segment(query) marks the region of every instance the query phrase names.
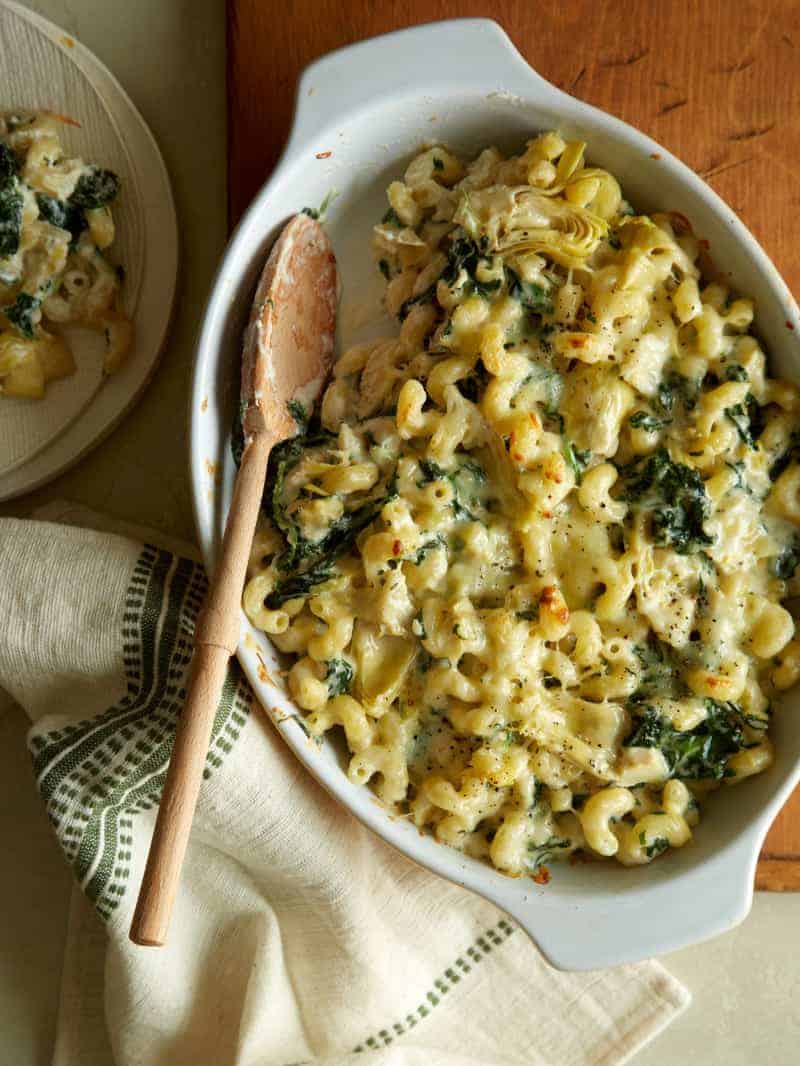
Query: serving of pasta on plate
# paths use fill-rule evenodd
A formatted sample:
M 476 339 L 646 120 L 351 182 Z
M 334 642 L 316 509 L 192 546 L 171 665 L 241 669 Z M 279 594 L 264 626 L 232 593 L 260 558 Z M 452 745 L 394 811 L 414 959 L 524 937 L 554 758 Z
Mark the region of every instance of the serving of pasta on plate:
M 292 659 L 287 685 L 312 737 L 341 726 L 351 755 L 348 776 L 442 842 L 487 860 L 504 873 L 547 879 L 546 863 L 579 854 L 638 866 L 690 841 L 704 796 L 769 768 L 774 754 L 768 731 L 775 698 L 800 678 L 800 646 L 786 601 L 800 590 L 800 392 L 768 376 L 764 351 L 751 331 L 754 305 L 716 281 L 688 221 L 680 213 L 636 214 L 613 175 L 585 162 L 586 145 L 547 131 L 510 159 L 491 147 L 466 163 L 440 144 L 423 150 L 388 188 L 389 210 L 373 232 L 374 257 L 386 280 L 385 307 L 401 321 L 398 334 L 354 346 L 340 357 L 318 410 L 294 409 L 299 434 L 273 450 L 243 604 L 250 621 Z
M 104 334 L 103 372 L 110 375 L 121 367 L 131 346 L 134 326 L 117 305 L 123 271 L 110 263 L 105 254 L 114 240 L 115 230 L 110 205 L 120 189 L 117 174 L 66 155 L 60 141 L 60 130 L 69 120 L 47 112 L 0 112 L 0 395 L 42 400 L 48 383 L 73 374 L 76 368 L 74 353 L 62 330 L 64 326 L 79 326 Z

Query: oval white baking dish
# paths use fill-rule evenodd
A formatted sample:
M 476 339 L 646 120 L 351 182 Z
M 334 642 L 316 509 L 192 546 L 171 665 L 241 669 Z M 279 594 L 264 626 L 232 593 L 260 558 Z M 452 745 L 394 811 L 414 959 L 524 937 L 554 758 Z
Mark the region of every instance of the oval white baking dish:
M 737 289 L 756 298 L 758 328 L 778 373 L 800 381 L 798 309 L 769 259 L 737 217 L 698 177 L 656 143 L 625 124 L 560 92 L 530 69 L 500 27 L 488 20 L 454 20 L 405 30 L 345 48 L 312 64 L 301 77 L 292 132 L 282 159 L 234 233 L 215 280 L 198 341 L 191 406 L 191 474 L 197 527 L 206 564 L 212 567 L 230 499 L 234 470 L 228 442 L 237 401 L 241 337 L 257 274 L 280 226 L 304 205 L 318 206 L 332 190 L 338 191 L 326 218 L 340 265 L 343 289 L 340 330 L 342 344 L 380 332 L 380 280 L 369 253 L 370 226 L 385 212 L 385 189 L 424 141 L 441 140 L 467 155 L 493 142 L 506 149 L 518 148 L 537 131 L 552 128 L 589 142 L 589 159 L 618 176 L 629 199 L 642 210 L 671 209 L 685 212 Z M 405 820 L 390 817 L 370 792 L 347 781 L 343 751 L 330 741 L 318 747 L 309 741 L 293 717 L 297 710 L 283 691 L 268 679 L 281 665 L 271 644 L 242 617 L 241 663 L 255 691 L 288 744 L 325 788 L 371 829 L 415 861 L 495 902 L 518 921 L 557 968 L 592 969 L 663 953 L 718 934 L 740 922 L 750 909 L 755 863 L 768 826 L 800 776 L 800 700 L 791 694 L 775 718 L 776 764 L 764 775 L 712 798 L 692 844 L 651 865 L 628 870 L 611 863 L 555 867 L 550 885 L 539 887 L 529 878 L 511 879 L 422 835 Z

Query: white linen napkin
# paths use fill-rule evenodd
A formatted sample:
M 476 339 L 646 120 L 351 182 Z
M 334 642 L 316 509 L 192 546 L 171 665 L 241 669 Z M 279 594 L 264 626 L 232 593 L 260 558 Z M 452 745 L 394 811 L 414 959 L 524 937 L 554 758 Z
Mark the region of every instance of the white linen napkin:
M 244 1066 L 368 1063 L 384 1066 L 595 1066 L 624 1062 L 685 1008 L 690 994 L 655 961 L 586 974 L 562 974 L 550 968 L 520 929 L 492 905 L 424 871 L 387 847 L 338 806 L 296 762 L 259 708 L 234 662 L 220 704 L 168 946 L 158 950 L 131 945 L 128 932 L 183 695 L 194 621 L 205 590 L 205 573 L 189 547 L 180 551 L 78 526 L 108 522 L 63 504 L 48 515 L 72 523 L 0 520 L 0 684 L 31 716 L 29 744 L 37 787 L 80 889 L 105 922 L 105 939 L 83 899 L 73 899 L 55 1062 L 59 1066 L 92 1066 L 92 1050 L 104 1046 L 98 996 L 103 938 L 107 943 L 104 979 L 105 1019 L 115 1061 L 122 1066 L 211 1063 Z

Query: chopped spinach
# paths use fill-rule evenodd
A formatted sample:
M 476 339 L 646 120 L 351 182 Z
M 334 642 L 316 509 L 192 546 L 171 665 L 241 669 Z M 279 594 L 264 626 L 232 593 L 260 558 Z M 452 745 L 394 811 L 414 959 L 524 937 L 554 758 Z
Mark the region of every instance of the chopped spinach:
M 671 545 L 680 555 L 695 552 L 714 541 L 703 529 L 709 502 L 702 479 L 698 471 L 672 460 L 664 448 L 637 460 L 620 470 L 625 486 L 625 499 L 651 511 L 654 542 L 659 545 Z
M 277 609 L 289 600 L 309 594 L 313 588 L 331 579 L 333 575 L 333 561 L 328 559 L 322 559 L 312 565 L 304 572 L 295 574 L 288 578 L 278 583 L 265 599 L 266 605 L 271 609 Z
M 507 749 L 514 744 L 524 743 L 525 739 L 525 735 L 517 728 L 512 725 L 502 725 L 498 723 L 494 731 L 495 738 Z
M 34 338 L 34 322 L 33 317 L 40 307 L 41 300 L 25 292 L 19 292 L 14 303 L 1 309 L 7 318 L 25 338 L 30 339 Z
M 629 423 L 632 428 L 642 429 L 644 431 L 650 433 L 659 431 L 672 421 L 671 419 L 661 419 L 643 410 L 639 410 L 629 417 Z
M 440 171 L 444 169 L 444 164 L 443 160 L 437 157 L 433 157 L 433 164 L 434 170 Z
M 745 746 L 743 731 L 744 718 L 741 710 L 737 704 L 706 699 L 706 718 L 691 730 L 679 732 L 652 707 L 646 707 L 624 742 L 624 746 L 656 747 L 664 754 L 671 777 L 686 779 L 710 778 L 718 781 L 731 775 L 727 768 L 727 759 Z
M 453 488 L 454 494 L 451 506 L 456 519 L 466 521 L 478 521 L 477 517 L 469 507 L 480 507 L 480 501 L 474 493 L 475 484 L 486 481 L 486 475 L 482 467 L 472 461 L 466 461 L 452 471 L 447 471 L 432 460 L 422 459 L 419 465 L 424 478 L 418 483 L 419 487 L 436 480 L 448 480 Z M 473 482 L 471 487 L 464 482 L 466 478 Z
M 420 487 L 434 480 L 446 480 L 450 478 L 451 474 L 433 460 L 426 459 L 422 459 L 419 465 L 425 479 L 420 483 Z
M 390 207 L 381 220 L 383 225 L 390 225 L 402 228 L 403 224 L 399 217 L 393 208 Z
M 119 179 L 115 173 L 107 169 L 90 166 L 83 171 L 69 199 L 70 204 L 83 209 L 94 209 L 102 207 L 112 202 L 118 194 L 120 184 Z
M 398 312 L 398 317 L 401 321 L 405 319 L 414 305 L 422 303 L 432 302 L 435 296 L 437 283 L 435 281 L 422 292 L 409 298 L 403 302 Z
M 792 434 L 787 448 L 773 463 L 769 471 L 769 476 L 772 481 L 776 481 L 792 462 L 796 462 L 800 461 L 800 431 L 795 430 Z
M 445 283 L 451 286 L 456 282 L 462 269 L 466 272 L 469 277 L 474 280 L 475 270 L 481 257 L 478 246 L 469 238 L 465 236 L 458 236 L 450 244 L 446 252 L 448 262 L 441 276 Z
M 724 377 L 726 381 L 736 381 L 740 382 L 749 380 L 749 376 L 745 368 L 739 364 L 728 364 L 725 369 Z
M 324 221 L 330 204 L 337 195 L 336 190 L 331 190 L 326 195 L 318 209 L 306 206 L 302 208 L 301 212 L 314 220 Z
M 769 560 L 768 567 L 769 573 L 774 577 L 787 581 L 792 578 L 800 562 L 800 538 L 796 534 L 780 555 L 774 556 Z
M 466 459 L 461 464 L 461 470 L 468 474 L 478 482 L 487 482 L 487 473 L 480 464 L 471 459 Z
M 552 313 L 553 307 L 552 302 L 546 289 L 537 283 L 524 281 L 510 268 L 505 267 L 506 277 L 509 296 L 514 299 L 518 300 L 527 311 L 538 315 Z
M 353 666 L 346 659 L 333 659 L 326 662 L 327 668 L 325 679 L 328 687 L 329 698 L 342 694 L 349 693 L 354 675 Z
M 725 465 L 734 475 L 736 479 L 736 487 L 749 494 L 751 491 L 745 477 L 745 467 L 743 461 L 730 462 L 726 460 Z
M 300 530 L 286 510 L 283 500 L 283 492 L 286 475 L 300 460 L 304 451 L 315 446 L 330 443 L 333 438 L 329 434 L 315 426 L 313 430 L 307 426 L 306 432 L 281 442 L 272 449 L 269 460 L 262 502 L 262 508 L 285 537 L 288 547 L 281 560 L 284 569 L 293 569 L 301 559 L 313 553 L 314 547 L 302 537 Z
M 17 180 L 13 176 L 5 182 L 0 181 L 0 259 L 16 254 L 19 248 L 22 226 L 23 204 L 23 197 Z
M 0 187 L 11 181 L 17 174 L 18 170 L 18 165 L 16 156 L 13 150 L 5 143 L 0 140 Z
M 631 697 L 629 703 L 631 707 L 653 698 L 679 698 L 686 694 L 686 687 L 680 678 L 684 664 L 674 649 L 651 633 L 646 644 L 634 645 L 634 652 L 642 667 L 637 690 Z
M 81 208 L 72 203 L 55 198 L 42 193 L 37 193 L 36 198 L 40 219 L 59 228 L 69 231 L 71 238 L 71 243 L 75 243 L 80 235 L 87 227 L 87 222 Z
M 491 379 L 490 374 L 485 368 L 480 358 L 467 376 L 458 380 L 455 384 L 462 396 L 474 403 L 478 403 Z
M 302 402 L 293 398 L 288 402 L 287 407 L 297 426 L 298 434 L 302 435 L 307 431 L 309 420 L 309 414 Z
M 532 866 L 533 873 L 538 871 L 541 866 L 553 860 L 558 858 L 557 852 L 562 849 L 570 848 L 571 844 L 569 840 L 554 837 L 550 837 L 543 845 L 529 845 L 528 849 Z
M 469 287 L 474 292 L 486 300 L 499 291 L 503 283 L 501 278 L 482 281 L 476 277 L 476 270 L 480 262 L 488 262 L 483 256 L 479 247 L 473 240 L 465 236 L 457 236 L 450 244 L 447 250 L 447 264 L 441 275 L 442 280 L 451 287 L 457 282 L 462 270 L 467 274 Z
M 331 437 L 312 420 L 303 434 L 282 442 L 274 448 L 270 456 L 262 506 L 286 540 L 287 550 L 279 557 L 277 565 L 281 570 L 295 570 L 291 576 L 278 583 L 266 598 L 266 605 L 273 609 L 290 599 L 307 594 L 316 586 L 333 577 L 335 561 L 350 550 L 359 534 L 378 518 L 385 504 L 397 496 L 393 481 L 386 486 L 381 495 L 365 500 L 358 508 L 343 514 L 331 523 L 326 534 L 318 541 L 308 541 L 287 510 L 283 500 L 283 489 L 287 473 L 296 464 L 307 449 L 330 442 Z
M 562 450 L 565 458 L 572 469 L 578 484 L 581 482 L 583 473 L 591 460 L 591 452 L 577 449 L 569 437 L 565 436 L 563 438 Z
M 485 282 L 481 282 L 475 278 L 472 282 L 473 291 L 486 300 L 500 289 L 503 281 L 499 278 Z
M 421 565 L 428 554 L 437 547 L 445 546 L 445 542 L 444 537 L 440 534 L 436 534 L 431 540 L 427 541 L 418 547 L 411 561 L 417 566 Z
M 690 379 L 674 371 L 670 371 L 659 384 L 654 401 L 654 405 L 663 415 L 671 415 L 677 403 L 681 403 L 688 412 L 696 406 L 699 390 L 697 384 Z
M 639 842 L 645 848 L 645 852 L 648 858 L 655 858 L 661 854 L 669 848 L 669 839 L 662 837 L 657 837 L 648 845 L 646 842 L 646 834 L 643 830 L 639 835 Z
M 748 393 L 744 404 L 739 403 L 725 409 L 725 415 L 734 425 L 741 441 L 753 450 L 758 449 L 757 440 L 765 426 L 765 418 L 763 410 L 753 395 Z

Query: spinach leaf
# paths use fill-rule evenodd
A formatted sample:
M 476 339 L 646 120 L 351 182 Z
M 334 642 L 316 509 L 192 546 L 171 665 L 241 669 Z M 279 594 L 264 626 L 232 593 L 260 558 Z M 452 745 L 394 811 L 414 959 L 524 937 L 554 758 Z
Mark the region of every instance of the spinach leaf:
M 630 699 L 628 706 L 632 707 L 653 698 L 679 698 L 687 694 L 687 689 L 680 676 L 685 664 L 674 649 L 651 633 L 646 644 L 634 645 L 634 652 L 642 668 L 637 689 Z
M 724 379 L 727 381 L 749 381 L 749 376 L 746 370 L 742 365 L 733 363 L 726 366 L 724 374 Z
M 403 228 L 403 224 L 396 212 L 390 207 L 381 220 L 382 224 L 395 226 L 399 228 Z
M 337 195 L 336 190 L 331 190 L 326 195 L 318 209 L 307 206 L 302 208 L 301 212 L 314 220 L 325 221 L 325 217 L 330 204 Z
M 743 715 L 737 704 L 706 699 L 707 717 L 691 730 L 679 732 L 652 707 L 647 707 L 624 742 L 624 746 L 657 747 L 664 754 L 671 776 L 682 779 L 709 779 L 720 780 L 731 775 L 726 766 L 728 758 L 744 748 Z
M 533 282 L 523 281 L 510 267 L 505 268 L 508 291 L 510 297 L 519 301 L 526 310 L 539 315 L 552 313 L 553 306 L 547 291 L 543 286 Z
M 758 447 L 757 440 L 765 426 L 765 418 L 763 410 L 753 395 L 748 393 L 744 404 L 739 403 L 725 409 L 725 415 L 734 425 L 741 441 L 755 451 Z
M 564 436 L 563 441 L 562 448 L 564 456 L 574 473 L 577 484 L 581 483 L 583 473 L 591 460 L 591 452 L 577 449 L 569 437 Z
M 502 280 L 498 278 L 486 282 L 482 282 L 475 279 L 472 282 L 473 291 L 487 301 L 490 296 L 497 292 L 500 288 L 502 284 Z
M 790 543 L 781 554 L 770 558 L 768 565 L 768 571 L 774 577 L 787 581 L 792 578 L 800 562 L 800 537 L 795 535 Z
M 325 679 L 328 687 L 329 698 L 342 694 L 349 693 L 354 675 L 353 666 L 346 659 L 333 659 L 326 662 L 327 668 Z
M 656 544 L 672 546 L 679 554 L 693 553 L 714 541 L 703 529 L 703 523 L 708 512 L 709 502 L 702 479 L 697 471 L 683 464 L 673 462 L 666 449 L 661 449 L 637 460 L 620 470 L 625 483 L 625 499 L 652 512 L 653 537 Z
M 7 318 L 26 339 L 34 339 L 34 324 L 33 317 L 40 306 L 41 300 L 24 292 L 20 292 L 17 296 L 14 304 L 3 308 L 3 312 Z
M 696 406 L 699 390 L 697 384 L 690 379 L 674 371 L 670 371 L 659 384 L 654 402 L 654 406 L 665 415 L 672 413 L 677 403 L 681 404 L 688 412 Z
M 655 858 L 661 854 L 669 848 L 669 839 L 662 837 L 656 837 L 651 844 L 646 845 L 646 834 L 643 830 L 639 835 L 639 842 L 645 848 L 645 852 L 648 858 Z
M 458 380 L 456 385 L 460 393 L 467 399 L 477 404 L 480 400 L 492 377 L 479 359 L 476 364 L 467 376 Z
M 419 464 L 424 478 L 417 484 L 421 487 L 435 480 L 448 480 L 453 487 L 454 495 L 451 505 L 456 520 L 479 521 L 470 507 L 480 507 L 480 501 L 475 494 L 476 483 L 486 482 L 486 475 L 482 467 L 473 461 L 464 462 L 453 471 L 447 471 L 432 460 L 422 459 Z M 472 481 L 472 486 L 468 485 L 467 480 Z
M 290 599 L 308 595 L 314 587 L 331 579 L 333 575 L 333 561 L 326 559 L 322 559 L 312 565 L 305 571 L 294 575 L 278 583 L 265 599 L 266 605 L 271 609 L 277 609 Z
M 94 166 L 89 166 L 83 171 L 69 199 L 70 204 L 83 209 L 95 209 L 106 205 L 115 199 L 119 191 L 119 179 L 114 172 Z
M 309 414 L 304 405 L 299 400 L 293 399 L 288 402 L 287 407 L 297 426 L 298 434 L 303 435 L 307 431 L 310 418 Z
M 800 461 L 800 430 L 795 430 L 791 435 L 788 447 L 774 462 L 770 468 L 769 472 L 769 476 L 772 481 L 776 481 L 792 462 L 796 462 Z
M 448 262 L 441 276 L 446 283 L 451 286 L 456 282 L 462 269 L 466 271 L 469 277 L 474 280 L 474 274 L 480 258 L 480 252 L 478 246 L 469 238 L 465 236 L 459 236 L 452 241 L 447 250 L 447 256 Z
M 447 250 L 447 264 L 441 275 L 442 280 L 449 286 L 455 285 L 463 269 L 467 273 L 470 289 L 483 298 L 488 300 L 490 296 L 498 292 L 503 284 L 502 279 L 498 278 L 487 281 L 481 281 L 476 276 L 476 270 L 481 261 L 487 262 L 478 245 L 471 239 L 465 236 L 457 236 L 450 244 Z
M 285 570 L 299 557 L 310 561 L 307 568 L 278 583 L 266 598 L 266 605 L 274 610 L 289 599 L 308 594 L 312 588 L 333 577 L 335 561 L 350 550 L 359 534 L 377 519 L 386 503 L 395 497 L 396 493 L 392 488 L 383 497 L 366 503 L 355 511 L 347 512 L 331 524 L 328 532 L 321 541 L 313 543 L 302 540 L 295 525 L 296 539 L 278 565 Z
M 18 165 L 15 153 L 5 142 L 0 141 L 0 188 L 12 180 L 18 174 Z
M 551 837 L 543 845 L 530 845 L 528 849 L 531 861 L 533 873 L 538 871 L 541 866 L 553 860 L 558 858 L 557 853 L 560 849 L 565 849 L 570 847 L 570 841 L 566 839 Z
M 446 543 L 444 537 L 440 534 L 438 534 L 430 540 L 422 544 L 416 551 L 411 561 L 416 565 L 421 565 L 428 553 L 438 547 L 445 546 Z
M 19 248 L 22 226 L 23 204 L 23 197 L 17 180 L 13 177 L 4 184 L 0 182 L 0 259 L 16 254 Z
M 435 282 L 422 292 L 414 296 L 410 297 L 402 303 L 398 312 L 398 318 L 402 321 L 406 318 L 413 306 L 417 304 L 432 302 L 435 296 L 437 283 Z
M 59 228 L 69 231 L 71 236 L 71 243 L 75 243 L 80 235 L 88 226 L 82 209 L 72 203 L 55 198 L 42 193 L 37 193 L 36 198 L 39 211 L 39 217 L 44 221 Z
M 639 410 L 629 417 L 629 425 L 633 428 L 641 429 L 648 433 L 661 431 L 666 425 L 671 423 L 672 419 L 660 419 L 653 415 L 643 410 Z
M 300 460 L 306 449 L 331 442 L 332 437 L 323 431 L 307 429 L 306 433 L 288 439 L 278 444 L 270 454 L 262 502 L 263 509 L 287 540 L 287 551 L 281 556 L 280 564 L 283 569 L 292 570 L 303 558 L 317 553 L 316 546 L 304 539 L 298 526 L 289 514 L 283 500 L 283 490 L 287 474 Z

